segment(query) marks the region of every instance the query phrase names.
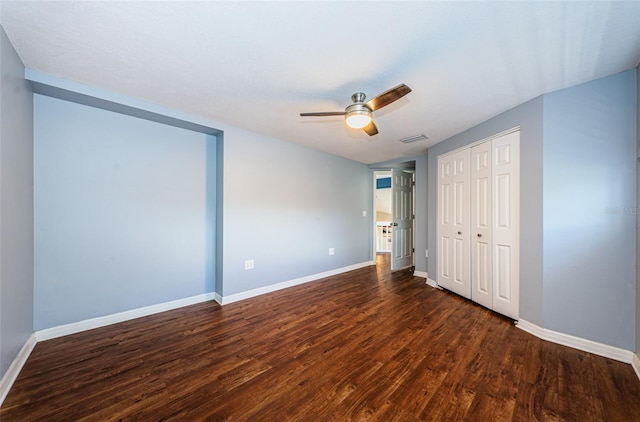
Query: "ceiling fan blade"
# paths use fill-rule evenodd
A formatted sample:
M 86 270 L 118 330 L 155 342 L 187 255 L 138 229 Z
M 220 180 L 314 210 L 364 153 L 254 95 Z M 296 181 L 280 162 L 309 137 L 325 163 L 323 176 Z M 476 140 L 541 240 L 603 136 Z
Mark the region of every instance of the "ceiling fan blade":
M 341 112 L 316 112 L 304 113 L 300 113 L 300 116 L 304 117 L 311 116 L 344 116 L 345 112 L 343 111 Z
M 371 122 L 366 126 L 362 129 L 370 136 L 373 136 L 379 133 L 377 128 L 372 119 Z
M 365 104 L 371 111 L 374 111 L 392 103 L 397 100 L 411 92 L 411 88 L 410 88 L 404 84 L 401 84 L 393 88 L 378 95 Z

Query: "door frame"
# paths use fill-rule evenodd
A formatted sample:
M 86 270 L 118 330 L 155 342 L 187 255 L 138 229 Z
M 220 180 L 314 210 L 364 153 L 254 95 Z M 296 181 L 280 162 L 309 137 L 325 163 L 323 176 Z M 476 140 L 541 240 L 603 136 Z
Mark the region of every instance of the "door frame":
M 377 255 L 376 246 L 376 209 L 375 205 L 376 183 L 376 174 L 383 172 L 387 173 L 394 169 L 410 173 L 412 173 L 412 212 L 414 217 L 412 222 L 413 226 L 412 247 L 413 251 L 412 258 L 412 264 L 415 268 L 415 237 L 416 239 L 415 230 L 415 196 L 416 172 L 415 167 L 411 168 L 404 168 L 400 166 L 390 165 L 387 167 L 372 168 L 371 176 L 372 178 L 372 191 L 371 208 L 372 212 L 371 223 L 371 231 L 372 235 L 371 242 L 371 247 L 372 251 L 371 256 L 371 260 L 376 266 L 376 253 Z M 398 165 L 403 164 L 399 162 Z M 393 207 L 393 201 L 391 205 Z
M 377 216 L 376 203 L 377 181 L 377 175 L 380 173 L 389 173 L 389 177 L 391 177 L 391 168 L 380 168 L 376 169 L 373 169 L 372 174 L 372 215 L 371 221 L 372 227 L 372 261 L 375 266 L 377 251 Z
M 377 246 L 376 242 L 377 238 L 377 223 L 376 225 L 377 215 L 376 204 L 377 178 L 376 176 L 380 173 L 391 173 L 391 168 L 377 168 L 372 170 L 372 207 L 371 205 L 372 213 L 371 223 L 372 225 L 371 232 L 372 234 L 371 245 L 372 251 L 371 260 L 376 266 Z

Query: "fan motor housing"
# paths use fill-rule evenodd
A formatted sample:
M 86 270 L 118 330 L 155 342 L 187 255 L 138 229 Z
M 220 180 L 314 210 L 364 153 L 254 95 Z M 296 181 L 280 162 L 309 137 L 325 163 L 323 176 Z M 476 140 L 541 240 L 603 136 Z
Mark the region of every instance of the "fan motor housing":
M 345 112 L 347 115 L 352 114 L 366 114 L 370 115 L 371 114 L 371 110 L 363 104 L 353 104 L 347 107 L 346 106 Z

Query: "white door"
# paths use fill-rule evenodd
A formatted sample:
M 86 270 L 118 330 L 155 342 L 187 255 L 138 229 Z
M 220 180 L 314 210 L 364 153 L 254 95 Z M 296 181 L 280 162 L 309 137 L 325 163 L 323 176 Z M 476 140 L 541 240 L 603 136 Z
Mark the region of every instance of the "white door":
M 492 175 L 491 142 L 486 142 L 471 148 L 471 268 L 472 300 L 488 308 L 493 309 L 493 280 L 492 257 Z
M 493 213 L 492 236 L 493 248 L 492 252 L 493 266 L 493 310 L 515 319 L 519 319 L 519 241 L 520 199 L 519 193 L 520 179 L 520 137 L 518 131 L 493 140 L 491 154 L 493 163 L 492 170 L 492 203 Z
M 393 271 L 407 268 L 413 266 L 413 174 L 394 169 L 392 169 L 392 246 L 392 255 L 391 270 Z
M 437 284 L 514 319 L 519 319 L 519 217 L 520 153 L 519 132 L 516 131 L 449 155 L 438 158 L 438 267 Z
M 469 195 L 470 175 L 469 167 L 470 155 L 469 148 L 438 159 L 438 193 L 439 197 L 438 220 L 438 267 L 437 284 L 470 299 L 471 293 L 469 251 L 469 209 L 470 193 Z

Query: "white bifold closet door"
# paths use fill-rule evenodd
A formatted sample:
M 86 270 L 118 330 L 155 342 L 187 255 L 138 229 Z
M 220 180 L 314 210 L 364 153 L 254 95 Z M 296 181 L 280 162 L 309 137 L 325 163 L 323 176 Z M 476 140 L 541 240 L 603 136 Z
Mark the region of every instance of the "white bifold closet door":
M 438 159 L 438 222 L 438 284 L 466 298 L 470 298 L 470 278 L 469 251 L 470 247 L 469 238 L 470 234 L 469 217 L 470 196 L 469 191 L 470 181 L 469 150 L 466 149 Z
M 482 305 L 515 319 L 519 318 L 519 175 L 519 132 L 515 131 L 438 159 L 439 213 L 439 248 L 438 253 L 439 259 L 438 284 L 475 301 Z M 465 203 L 463 198 L 451 200 L 447 191 L 452 190 L 451 164 L 456 158 L 464 160 L 457 167 L 467 169 L 467 181 L 462 182 L 463 187 L 466 182 L 468 199 L 466 209 L 454 210 L 455 205 Z M 450 222 L 457 213 L 468 213 L 468 230 L 454 230 Z M 466 285 L 457 282 L 448 274 L 455 274 L 454 264 L 461 268 L 468 268 L 470 282 Z M 449 238 L 458 234 L 464 244 L 452 249 Z M 456 250 L 469 252 L 455 256 Z M 462 221 L 465 217 L 456 217 Z

